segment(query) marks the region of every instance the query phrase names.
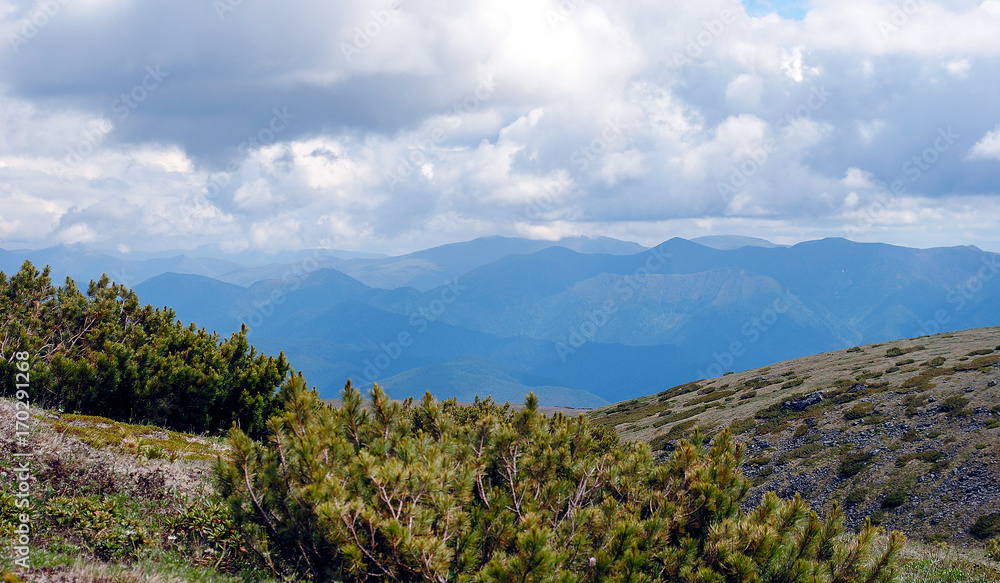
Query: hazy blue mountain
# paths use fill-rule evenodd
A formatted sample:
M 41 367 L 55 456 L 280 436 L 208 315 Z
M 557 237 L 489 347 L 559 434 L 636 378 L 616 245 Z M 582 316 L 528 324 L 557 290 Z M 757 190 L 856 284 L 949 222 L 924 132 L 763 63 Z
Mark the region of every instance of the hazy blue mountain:
M 38 267 L 51 266 L 53 279 L 61 283 L 66 277 L 70 277 L 83 287 L 91 280 L 99 279 L 102 274 L 107 274 L 113 281 L 134 286 L 154 276 L 169 272 L 192 274 L 210 277 L 216 277 L 240 267 L 238 264 L 222 259 L 207 257 L 197 259 L 182 255 L 150 258 L 139 260 L 121 258 L 96 251 L 81 245 L 65 245 L 38 250 L 0 251 L 0 270 L 9 273 L 18 271 L 24 260 L 28 259 Z
M 473 401 L 478 396 L 482 398 L 489 396 L 498 401 L 523 402 L 526 394 L 533 393 L 539 398 L 539 405 L 564 406 L 578 408 L 594 408 L 606 405 L 608 401 L 588 392 L 562 387 L 523 384 L 524 374 L 476 355 L 466 355 L 450 362 L 411 369 L 379 382 L 394 398 L 414 397 L 419 400 L 427 390 L 436 395 L 450 395 L 461 401 Z
M 169 307 L 175 310 L 181 320 L 185 322 L 194 322 L 200 327 L 226 335 L 239 330 L 241 322 L 238 315 L 234 310 L 246 296 L 248 289 L 203 276 L 187 274 L 166 273 L 152 278 L 138 285 L 133 288 L 141 301 L 156 307 Z
M 740 248 L 746 246 L 754 246 L 759 247 L 772 248 L 781 246 L 762 238 L 732 235 L 716 235 L 714 236 L 706 236 L 689 239 L 693 242 L 716 249 L 723 250 L 731 250 Z
M 434 288 L 480 266 L 488 264 L 511 255 L 532 253 L 548 248 L 558 246 L 589 254 L 598 253 L 626 255 L 642 252 L 646 248 L 638 244 L 605 237 L 588 238 L 584 237 L 566 238 L 556 241 L 548 241 L 506 237 L 485 237 L 470 241 L 445 245 L 397 257 L 373 260 L 356 259 L 343 262 L 332 266 L 373 287 L 389 289 L 408 286 L 424 291 Z
M 357 384 L 385 383 L 393 396 L 419 396 L 428 388 L 440 397 L 518 394 L 531 389 L 554 405 L 617 400 L 658 391 L 686 381 L 849 346 L 1000 323 L 1000 256 L 971 247 L 918 249 L 827 239 L 787 247 L 750 245 L 724 250 L 677 238 L 635 253 L 622 253 L 630 244 L 608 240 L 578 240 L 578 247 L 619 252 L 583 253 L 563 246 L 520 239 L 486 238 L 391 259 L 330 259 L 329 265 L 368 265 L 368 274 L 397 275 L 410 282 L 450 281 L 447 285 L 382 289 L 320 262 L 256 266 L 242 271 L 273 276 L 239 286 L 201 274 L 160 274 L 136 286 L 141 301 L 174 307 L 180 318 L 226 334 L 248 324 L 254 345 L 268 352 L 284 351 L 296 369 L 302 370 L 325 397 L 335 397 L 349 377 Z M 74 248 L 59 248 L 40 255 L 81 272 L 120 260 Z M 155 258 L 158 266 L 187 265 L 184 259 Z M 16 252 L 0 252 L 0 261 L 21 265 Z M 201 262 L 206 271 L 225 266 Z

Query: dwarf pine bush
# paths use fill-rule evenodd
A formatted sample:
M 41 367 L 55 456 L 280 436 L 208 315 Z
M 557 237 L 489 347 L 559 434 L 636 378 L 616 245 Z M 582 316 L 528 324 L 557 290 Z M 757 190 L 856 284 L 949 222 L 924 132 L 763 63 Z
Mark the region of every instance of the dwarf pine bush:
M 834 508 L 824 524 L 800 497 L 785 502 L 771 492 L 749 513 L 740 509 L 749 487 L 739 469 L 744 448 L 724 429 L 707 449 L 697 432 L 691 442 L 682 442 L 665 463 L 655 463 L 648 445 L 602 440 L 584 417 L 542 416 L 532 395 L 521 412 L 482 407 L 475 411 L 443 406 L 428 395 L 420 402 L 393 402 L 375 385 L 368 410 L 349 382 L 340 408 L 326 407 L 298 376 L 283 391 L 284 413 L 270 421 L 270 436 L 261 444 L 235 429 L 231 432 L 232 454 L 216 468 L 220 488 L 257 555 L 279 576 L 320 581 L 637 581 L 887 583 L 895 572 L 895 556 L 904 543 L 899 532 L 886 537 L 868 523 L 857 535 L 843 535 L 840 511 Z

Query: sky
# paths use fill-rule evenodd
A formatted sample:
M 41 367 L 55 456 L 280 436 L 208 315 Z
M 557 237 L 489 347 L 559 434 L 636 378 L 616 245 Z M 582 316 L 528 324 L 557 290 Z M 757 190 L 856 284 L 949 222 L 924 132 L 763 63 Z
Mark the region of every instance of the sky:
M 492 234 L 550 239 L 597 234 L 654 245 L 669 238 L 738 233 L 786 244 L 829 236 L 918 247 L 969 245 L 1000 252 L 1000 0 L 816 0 L 809 2 L 534 0 L 0 0 L 0 248 L 12 249 L 78 243 L 125 253 L 217 245 L 231 252 L 327 247 L 394 254 Z

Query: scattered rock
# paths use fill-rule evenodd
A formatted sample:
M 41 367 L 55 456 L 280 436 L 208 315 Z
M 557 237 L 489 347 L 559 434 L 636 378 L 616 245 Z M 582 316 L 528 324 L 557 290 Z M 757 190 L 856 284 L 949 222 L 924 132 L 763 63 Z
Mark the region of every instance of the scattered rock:
M 927 399 L 928 402 L 931 403 L 936 402 L 937 400 L 935 397 L 931 396 L 930 395 Z
M 803 399 L 795 401 L 785 401 L 782 405 L 782 409 L 789 409 L 797 411 L 801 411 L 812 405 L 822 402 L 824 400 L 824 396 L 822 392 L 816 392 Z
M 988 387 L 992 387 L 997 385 L 998 383 L 996 379 L 989 381 L 987 384 Z
M 854 385 L 850 388 L 849 393 L 854 393 L 868 388 L 868 385 L 859 383 Z
M 974 392 L 975 390 L 975 388 L 970 386 L 964 388 L 964 392 L 969 393 Z

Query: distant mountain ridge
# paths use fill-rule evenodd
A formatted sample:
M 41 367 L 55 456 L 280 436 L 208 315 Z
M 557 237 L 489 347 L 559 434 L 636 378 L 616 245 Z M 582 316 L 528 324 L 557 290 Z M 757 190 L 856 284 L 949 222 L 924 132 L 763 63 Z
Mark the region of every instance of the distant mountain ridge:
M 229 276 L 162 273 L 134 286 L 142 301 L 175 308 L 180 318 L 226 334 L 246 323 L 258 348 L 274 352 L 282 350 L 326 397 L 334 397 L 349 377 L 357 384 L 386 383 L 393 397 L 420 396 L 427 390 L 448 397 L 425 383 L 439 383 L 455 391 L 538 391 L 544 404 L 573 406 L 621 400 L 696 379 L 845 347 L 937 332 L 1000 324 L 1000 256 L 971 247 L 916 249 L 830 238 L 789 246 L 745 245 L 725 251 L 675 237 L 651 249 L 612 239 L 570 240 L 586 253 L 548 242 L 488 237 L 395 258 L 310 260 L 292 265 L 259 266 L 230 272 Z M 251 282 L 229 283 L 263 267 L 270 276 Z M 330 264 L 338 262 L 366 275 L 366 282 Z M 395 278 L 421 285 L 386 288 L 380 286 Z

